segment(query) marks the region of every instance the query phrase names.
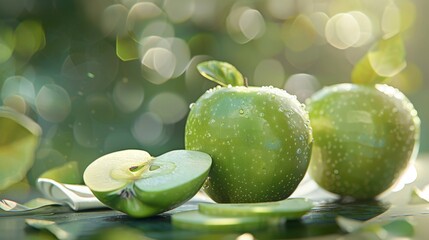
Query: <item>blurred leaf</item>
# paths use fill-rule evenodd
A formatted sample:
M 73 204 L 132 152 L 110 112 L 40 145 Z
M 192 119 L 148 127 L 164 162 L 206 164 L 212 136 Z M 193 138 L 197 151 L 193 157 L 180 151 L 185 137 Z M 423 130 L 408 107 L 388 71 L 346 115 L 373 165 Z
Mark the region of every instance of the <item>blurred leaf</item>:
M 12 56 L 15 46 L 15 36 L 12 28 L 2 24 L 0 24 L 0 63 L 4 63 L 5 62 Z
M 399 237 L 412 237 L 414 234 L 414 227 L 408 220 L 404 218 L 396 219 L 392 219 L 379 222 L 371 221 L 372 220 L 366 221 L 360 221 L 343 217 L 339 215 L 336 219 L 337 223 L 343 231 L 350 233 L 362 233 L 366 232 L 368 233 L 372 233 L 376 235 L 385 235 Z
M 72 233 L 66 231 L 57 225 L 55 222 L 46 220 L 34 219 L 26 219 L 25 221 L 27 225 L 28 225 L 36 229 L 43 230 L 47 230 L 57 237 L 57 239 L 62 240 L 69 240 L 76 239 L 76 235 L 75 237 Z
M 22 22 L 18 25 L 15 31 L 16 42 L 15 51 L 21 55 L 25 57 L 31 56 L 39 50 L 45 47 L 46 43 L 45 35 L 44 30 L 42 26 L 38 21 L 27 20 Z
M 383 228 L 390 234 L 388 235 L 392 235 L 396 237 L 410 237 L 414 236 L 414 226 L 406 219 L 396 219 L 384 225 L 383 224 Z
M 368 56 L 369 61 L 372 67 L 377 74 L 383 77 L 391 77 L 395 75 L 401 71 L 406 67 L 405 54 L 405 49 L 402 38 L 399 34 L 390 38 L 381 40 L 369 51 Z
M 61 183 L 72 184 L 78 184 L 82 183 L 82 176 L 81 176 L 79 171 L 78 162 L 76 161 L 71 161 L 61 166 L 50 169 L 43 173 L 40 177 L 41 178 L 49 178 Z
M 234 86 L 243 86 L 247 85 L 246 81 L 243 76 L 234 66 L 230 64 L 225 62 L 216 61 L 212 60 L 214 61 L 209 61 L 203 62 L 197 65 L 197 68 L 201 75 L 208 79 L 217 83 L 224 87 L 229 85 Z
M 365 55 L 355 66 L 352 72 L 352 82 L 358 84 L 373 84 L 381 82 L 383 82 L 385 78 L 378 75 L 371 66 L 367 55 Z
M 39 138 L 41 134 L 41 129 L 36 123 L 26 116 L 11 109 L 3 107 L 0 110 L 0 186 L 0 190 L 4 190 L 9 186 L 23 179 L 28 171 L 31 167 L 34 161 L 34 154 L 39 142 Z
M 117 36 L 116 41 L 116 53 L 119 58 L 124 61 L 128 61 L 138 59 L 139 55 L 138 54 L 138 45 L 136 41 L 130 36 L 128 35 L 124 35 L 126 36 Z
M 352 73 L 352 82 L 360 84 L 374 84 L 382 82 L 387 78 L 391 77 L 397 74 L 406 67 L 405 54 L 405 50 L 402 38 L 399 34 L 390 38 L 381 40 L 374 45 L 369 51 L 355 66 Z
M 409 204 L 428 204 L 429 202 L 429 192 L 427 191 L 423 191 L 416 187 L 412 190 L 409 202 Z
M 63 213 L 70 212 L 70 208 L 57 202 L 42 198 L 36 198 L 22 204 L 11 200 L 5 199 L 0 199 L 0 218 L 6 216 L 12 216 L 14 217 L 19 216 L 40 214 L 43 215 L 51 215 L 57 213 Z
M 353 232 L 361 228 L 362 228 L 364 222 L 362 221 L 357 220 L 348 218 L 342 216 L 338 216 L 336 219 L 336 221 L 339 226 L 343 231 L 348 232 L 348 233 Z
M 1 200 L 0 203 L 0 209 L 4 211 L 17 212 L 26 211 L 30 211 L 47 206 L 57 205 L 61 205 L 58 203 L 47 199 L 39 198 L 35 198 L 26 203 L 22 204 L 6 199 Z
M 100 232 L 94 236 L 92 236 L 92 239 L 108 240 L 125 239 L 126 239 L 147 240 L 152 239 L 144 235 L 143 232 L 133 228 L 127 227 L 113 227 L 115 228 L 110 228 Z

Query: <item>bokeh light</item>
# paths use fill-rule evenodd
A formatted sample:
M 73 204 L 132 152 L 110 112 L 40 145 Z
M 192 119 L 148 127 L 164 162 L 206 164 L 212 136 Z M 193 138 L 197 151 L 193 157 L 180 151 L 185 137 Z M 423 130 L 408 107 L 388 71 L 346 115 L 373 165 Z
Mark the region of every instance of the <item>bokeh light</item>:
M 118 109 L 123 112 L 127 113 L 136 111 L 142 104 L 144 99 L 144 90 L 141 84 L 137 81 L 131 81 L 126 78 L 124 78 L 116 83 L 113 92 L 113 99 Z
M 360 29 L 359 24 L 355 17 L 349 13 L 339 13 L 334 16 L 327 21 L 325 32 L 327 41 L 333 46 L 339 49 L 344 49 L 348 48 L 352 46 L 358 42 L 360 38 Z
M 295 74 L 290 76 L 287 80 L 284 86 L 284 89 L 291 94 L 296 95 L 298 100 L 302 103 L 314 93 L 321 88 L 321 86 L 319 82 L 315 76 L 307 74 L 301 73 L 299 74 Z
M 169 92 L 162 92 L 157 95 L 150 100 L 149 105 L 149 110 L 159 116 L 164 124 L 173 124 L 179 121 L 185 117 L 187 113 L 188 109 L 188 104 L 183 97 L 177 94 Z
M 95 158 L 111 151 L 129 148 L 142 148 L 156 155 L 172 149 L 184 148 L 184 129 L 190 104 L 215 84 L 204 79 L 196 70 L 197 63 L 212 59 L 230 62 L 238 68 L 253 86 L 273 86 L 282 88 L 295 95 L 302 102 L 323 86 L 350 81 L 353 68 L 369 50 L 368 64 L 376 73 L 385 75 L 389 83 L 403 91 L 414 103 L 422 120 L 421 152 L 429 152 L 429 129 L 426 125 L 429 120 L 429 112 L 424 104 L 429 101 L 428 84 L 425 76 L 429 74 L 424 49 L 429 37 L 424 19 L 426 2 L 422 0 L 382 0 L 378 1 L 362 0 L 340 1 L 291 0 L 235 1 L 218 0 L 66 1 L 49 2 L 28 0 L 0 1 L 0 105 L 10 107 L 30 117 L 43 128 L 42 139 L 33 172 L 29 173 L 33 179 L 48 168 L 57 167 L 71 161 L 78 161 L 80 172 Z M 381 39 L 387 40 L 398 36 L 404 42 L 398 42 L 398 55 L 404 55 L 395 62 L 384 55 L 383 45 L 373 46 Z
M 245 43 L 257 38 L 263 35 L 265 31 L 265 21 L 262 15 L 258 10 L 247 7 L 241 6 L 233 7 L 227 19 L 227 29 L 233 39 L 239 43 Z
M 52 84 L 47 84 L 41 88 L 36 97 L 35 102 L 35 106 L 39 115 L 46 120 L 54 123 L 63 121 L 69 114 L 71 110 L 71 101 L 69 95 L 65 89 L 58 85 Z
M 164 132 L 164 126 L 162 120 L 159 116 L 154 113 L 150 112 L 145 112 L 138 117 L 134 123 L 131 130 L 133 135 L 137 141 L 144 145 L 154 145 L 158 143 L 162 140 Z
M 254 73 L 253 77 L 254 85 L 257 86 L 272 86 L 281 88 L 284 83 L 285 79 L 285 73 L 284 69 L 282 65 L 278 60 L 272 59 L 265 59 L 267 60 L 262 60 L 257 66 Z

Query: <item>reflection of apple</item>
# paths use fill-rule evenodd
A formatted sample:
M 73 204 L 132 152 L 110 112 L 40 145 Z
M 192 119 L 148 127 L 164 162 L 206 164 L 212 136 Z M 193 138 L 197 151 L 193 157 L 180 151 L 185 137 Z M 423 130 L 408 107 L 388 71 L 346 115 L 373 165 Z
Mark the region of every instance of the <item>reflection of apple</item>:
M 0 112 L 0 190 L 5 189 L 11 185 L 18 182 L 24 178 L 27 172 L 33 164 L 35 151 L 38 145 L 41 132 L 40 126 L 26 116 L 12 109 L 5 107 L 1 107 Z
M 213 159 L 213 165 L 208 178 L 204 187 L 205 192 L 216 202 L 263 202 L 281 200 L 286 198 L 294 191 L 306 172 L 310 158 L 312 138 L 307 114 L 302 105 L 293 96 L 289 95 L 286 91 L 271 87 L 246 87 L 240 79 L 241 74 L 229 64 L 210 61 L 198 66 L 203 75 L 223 85 L 208 91 L 204 94 L 192 106 L 187 121 L 185 133 L 185 145 L 187 149 L 202 151 L 210 154 Z
M 368 86 L 353 84 L 340 84 L 325 88 L 314 95 L 308 102 L 308 107 L 315 140 L 313 148 L 313 154 L 309 170 L 310 174 L 319 185 L 327 190 L 342 196 L 349 196 L 359 199 L 373 198 L 391 187 L 405 169 L 417 152 L 420 126 L 420 122 L 417 113 L 410 102 L 398 89 L 385 85 Z
M 105 155 L 96 160 L 87 167 L 84 173 L 84 180 L 86 184 L 100 201 L 114 209 L 124 212 L 133 217 L 148 217 L 171 209 L 179 205 L 188 200 L 196 194 L 201 187 L 207 176 L 212 162 L 210 156 L 204 153 L 194 151 L 178 150 L 169 152 L 157 157 L 150 156 L 147 152 L 140 150 L 124 150 Z

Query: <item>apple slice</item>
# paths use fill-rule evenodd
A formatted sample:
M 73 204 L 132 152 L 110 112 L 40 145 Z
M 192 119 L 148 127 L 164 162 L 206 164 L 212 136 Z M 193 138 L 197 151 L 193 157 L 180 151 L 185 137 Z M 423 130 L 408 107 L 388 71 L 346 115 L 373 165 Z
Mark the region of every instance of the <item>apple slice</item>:
M 222 204 L 200 203 L 199 206 L 199 211 L 204 214 L 213 216 L 232 217 L 252 216 L 267 217 L 280 217 L 288 219 L 299 219 L 305 214 L 312 209 L 313 205 L 312 201 L 302 198 L 296 198 L 294 199 L 288 199 L 280 201 L 274 202 L 257 203 L 229 204 Z
M 270 219 L 262 217 L 222 217 L 206 215 L 201 213 L 197 210 L 187 211 L 174 214 L 171 217 L 172 222 L 173 226 L 178 228 L 190 230 L 213 231 L 246 231 L 260 229 L 265 228 L 271 223 Z M 279 219 L 272 219 L 273 221 Z
M 153 157 L 147 152 L 140 150 L 124 150 L 105 155 L 92 162 L 85 170 L 83 177 L 86 184 L 100 201 L 110 207 L 134 217 L 145 217 L 152 216 L 171 209 L 179 205 L 193 197 L 201 187 L 207 177 L 212 161 L 210 155 L 197 151 L 177 150 L 166 153 L 158 157 Z

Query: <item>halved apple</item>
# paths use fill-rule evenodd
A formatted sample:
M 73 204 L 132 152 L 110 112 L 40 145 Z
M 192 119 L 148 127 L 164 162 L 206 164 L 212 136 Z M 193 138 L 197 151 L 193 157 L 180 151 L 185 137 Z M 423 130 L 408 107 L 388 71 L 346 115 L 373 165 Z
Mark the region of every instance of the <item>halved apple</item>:
M 166 153 L 158 157 L 153 157 L 145 151 L 141 150 L 124 150 L 105 155 L 92 162 L 86 169 L 83 177 L 85 183 L 99 200 L 110 207 L 125 213 L 133 217 L 149 217 L 169 210 L 183 203 L 193 197 L 201 187 L 208 175 L 212 161 L 211 157 L 207 154 L 198 151 L 176 150 Z

